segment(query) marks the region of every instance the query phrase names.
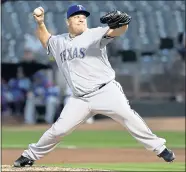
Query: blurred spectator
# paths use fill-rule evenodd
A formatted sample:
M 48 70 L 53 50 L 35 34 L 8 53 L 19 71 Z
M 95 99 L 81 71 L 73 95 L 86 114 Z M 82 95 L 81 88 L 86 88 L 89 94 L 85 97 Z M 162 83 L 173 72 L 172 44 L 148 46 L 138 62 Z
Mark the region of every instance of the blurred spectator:
M 25 104 L 26 94 L 30 88 L 31 86 L 31 80 L 30 82 L 29 78 L 25 77 L 23 72 L 22 69 L 23 68 L 18 68 L 17 73 L 17 77 L 15 78 L 10 79 L 8 82 L 8 86 L 7 89 L 4 85 L 4 91 L 6 96 L 6 100 L 3 101 L 6 101 L 8 103 L 8 107 L 10 107 L 12 111 L 13 114 L 23 114 L 24 106 Z M 5 87 L 6 88 L 6 92 L 5 89 Z
M 25 49 L 24 52 L 24 54 L 22 58 L 23 61 L 28 62 L 35 61 L 36 59 L 32 51 L 28 49 Z
M 185 33 L 181 35 L 181 40 L 180 38 L 179 43 L 178 52 L 182 59 L 183 60 L 185 61 L 186 59 L 186 34 Z
M 2 107 L 1 109 L 2 115 L 6 115 L 10 114 L 10 109 L 8 104 L 9 102 L 10 96 L 7 82 L 2 78 L 1 81 L 1 107 Z
M 45 119 L 46 123 L 50 124 L 53 123 L 57 107 L 59 103 L 59 99 L 60 91 L 59 87 L 55 85 L 48 81 L 47 76 L 41 71 L 37 72 L 36 72 L 33 77 L 33 83 L 32 90 L 28 92 L 27 97 L 25 108 L 24 116 L 25 118 L 25 123 L 30 124 L 34 124 L 37 122 L 36 119 L 36 106 L 40 105 L 45 106 Z
M 8 41 L 3 34 L 2 36 L 1 34 L 1 40 L 2 40 L 1 44 L 2 42 L 1 46 L 2 44 L 1 51 L 2 55 L 1 53 L 2 56 L 2 60 L 3 59 L 8 55 L 8 51 L 7 47 L 9 46 L 9 42 Z
M 24 105 L 25 97 L 24 93 L 19 86 L 19 80 L 15 78 L 14 78 L 10 80 L 9 79 L 8 86 L 8 104 L 11 108 L 13 116 L 14 114 L 16 115 L 20 115 L 23 111 L 22 112 Z
M 22 90 L 25 95 L 26 95 L 26 94 L 31 88 L 31 82 L 29 78 L 25 77 L 24 73 L 23 72 L 22 68 L 18 68 L 17 75 L 18 85 L 21 90 Z

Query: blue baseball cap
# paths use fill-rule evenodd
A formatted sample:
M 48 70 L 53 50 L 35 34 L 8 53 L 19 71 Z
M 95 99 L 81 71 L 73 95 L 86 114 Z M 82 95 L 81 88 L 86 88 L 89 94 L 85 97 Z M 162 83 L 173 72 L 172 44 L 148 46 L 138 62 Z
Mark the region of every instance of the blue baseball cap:
M 91 14 L 85 9 L 86 8 L 81 5 L 73 5 L 69 7 L 67 13 L 67 18 L 68 18 L 73 15 L 80 13 L 86 14 L 84 15 L 87 17 Z

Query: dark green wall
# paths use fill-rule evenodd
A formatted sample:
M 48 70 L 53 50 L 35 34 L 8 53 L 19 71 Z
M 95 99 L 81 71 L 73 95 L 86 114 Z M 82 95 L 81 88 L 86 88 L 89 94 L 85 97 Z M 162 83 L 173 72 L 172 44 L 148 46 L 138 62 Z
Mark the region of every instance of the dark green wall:
M 170 102 L 150 101 L 131 101 L 130 104 L 132 108 L 133 109 L 138 112 L 140 116 L 145 117 L 164 117 L 185 116 L 185 102 L 183 103 L 174 102 Z M 97 115 L 96 118 L 97 119 L 101 118 L 105 118 L 105 117 L 101 115 Z

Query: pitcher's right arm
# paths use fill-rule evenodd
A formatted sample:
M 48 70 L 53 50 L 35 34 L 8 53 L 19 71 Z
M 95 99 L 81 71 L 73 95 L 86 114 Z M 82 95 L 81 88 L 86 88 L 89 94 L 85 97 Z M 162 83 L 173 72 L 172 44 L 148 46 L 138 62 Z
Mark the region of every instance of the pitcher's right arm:
M 37 16 L 34 12 L 33 15 L 37 23 L 37 25 L 36 34 L 38 38 L 42 44 L 44 48 L 47 48 L 47 43 L 51 35 L 48 31 L 45 25 L 44 20 L 44 9 L 42 7 L 38 7 L 41 11 L 42 12 L 41 15 Z

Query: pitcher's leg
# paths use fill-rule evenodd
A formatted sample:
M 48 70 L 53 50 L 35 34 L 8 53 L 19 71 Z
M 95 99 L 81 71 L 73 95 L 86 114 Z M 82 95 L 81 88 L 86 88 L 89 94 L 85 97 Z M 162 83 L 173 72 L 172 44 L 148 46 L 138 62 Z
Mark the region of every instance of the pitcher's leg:
M 152 133 L 152 132 L 141 117 L 134 111 L 131 108 L 126 97 L 125 96 L 119 83 L 115 81 L 112 81 L 112 82 L 108 84 L 100 90 L 100 94 L 96 94 L 96 96 L 92 98 L 91 97 L 91 102 L 92 112 L 99 114 L 102 114 L 108 116 L 125 126 L 134 138 L 142 144 L 147 149 L 153 151 L 158 155 L 160 155 L 160 153 L 164 152 L 165 148 L 165 144 L 166 140 L 163 138 L 161 138 Z M 168 154 L 166 150 L 166 156 L 167 160 L 170 161 L 175 158 L 174 157 L 173 155 L 170 151 Z M 164 158 L 165 154 L 163 153 Z M 169 157 L 167 158 L 167 154 Z
M 118 88 L 119 89 L 115 89 L 115 97 L 116 95 L 115 101 L 112 97 L 112 101 L 116 102 L 112 108 L 115 113 L 116 114 L 111 116 L 111 117 L 126 127 L 133 137 L 142 144 L 143 144 L 146 149 L 149 150 L 154 151 L 158 156 L 163 157 L 165 161 L 170 162 L 174 160 L 175 156 L 173 152 L 167 149 L 165 145 L 166 141 L 164 138 L 161 138 L 152 133 L 152 132 L 149 128 L 145 122 L 140 116 L 139 114 L 132 109 L 131 108 L 126 97 L 122 91 L 120 84 L 116 83 L 115 83 Z
M 139 115 L 139 114 L 131 109 L 128 109 L 127 111 L 126 107 L 124 108 L 123 109 L 124 110 L 115 115 L 112 115 L 111 118 L 123 125 L 137 141 L 144 145 L 144 146 L 147 150 L 154 151 L 157 155 L 161 153 L 166 147 L 165 146 L 166 140 L 163 138 L 158 137 L 154 134 L 152 132 L 149 128 L 145 122 Z M 122 109 L 122 107 L 120 108 Z
M 142 118 L 134 111 L 128 107 L 127 109 L 125 106 L 123 106 L 121 107 L 121 111 L 114 115 L 108 115 L 112 118 L 127 128 L 127 129 L 136 140 L 142 144 L 143 144 L 146 149 L 151 151 L 155 152 L 157 156 L 162 158 L 166 161 L 168 162 L 172 162 L 175 158 L 175 156 L 173 152 L 171 150 L 167 149 L 165 145 L 166 141 L 164 138 L 161 138 L 152 133 L 152 132 Z M 122 108 L 122 107 L 123 107 L 123 111 Z
M 88 103 L 83 101 L 79 99 L 71 98 L 66 105 L 57 121 L 53 124 L 51 128 L 46 131 L 36 144 L 30 144 L 28 150 L 25 150 L 22 155 L 28 158 L 33 160 L 37 160 L 41 158 L 45 155 L 53 150 L 60 141 L 60 138 L 63 137 L 73 131 L 77 126 L 85 121 L 87 116 L 90 112 L 88 105 Z

